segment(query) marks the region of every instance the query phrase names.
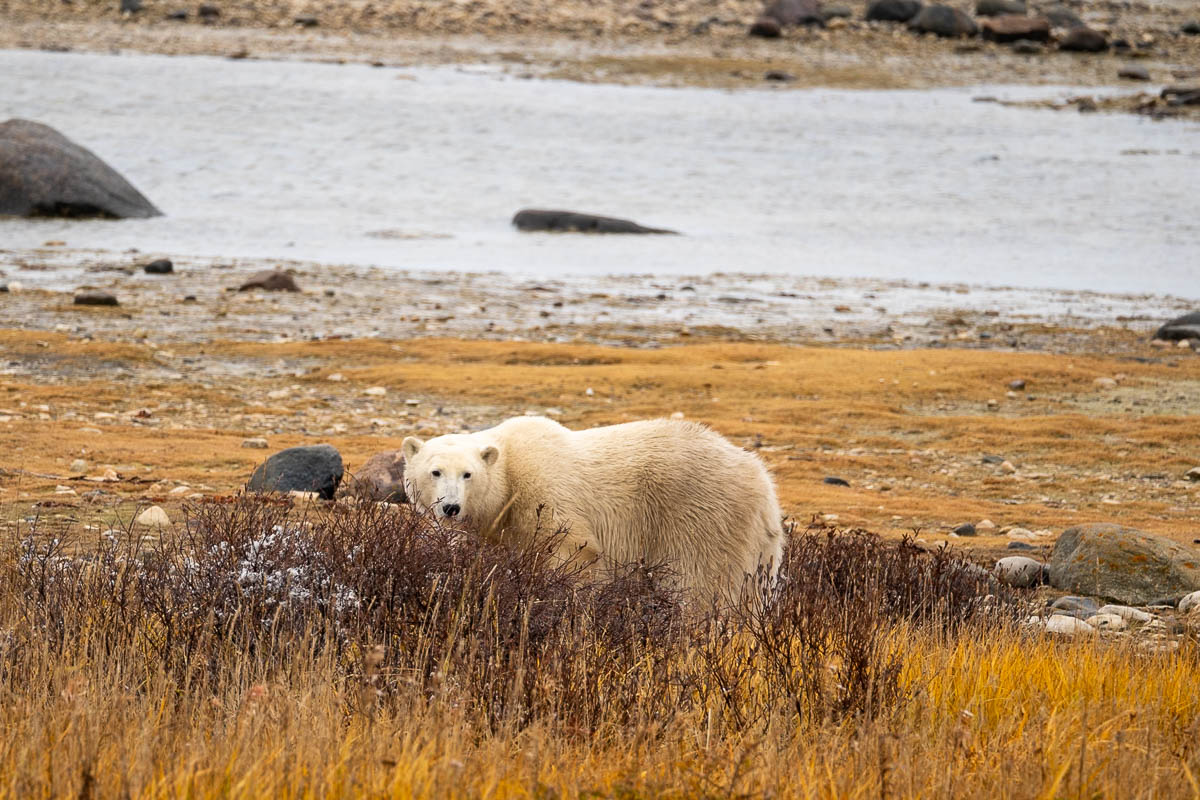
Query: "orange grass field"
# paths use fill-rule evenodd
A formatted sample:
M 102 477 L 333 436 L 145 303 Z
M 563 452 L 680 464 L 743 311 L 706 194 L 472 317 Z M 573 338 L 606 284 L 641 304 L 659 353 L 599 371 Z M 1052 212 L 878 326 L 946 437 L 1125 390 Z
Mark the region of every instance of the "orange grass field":
M 267 452 L 324 440 L 340 448 L 349 470 L 413 432 L 430 435 L 550 407 L 572 428 L 681 412 L 760 452 L 776 476 L 785 512 L 802 525 L 818 513 L 895 538 L 904 532 L 940 542 L 958 522 L 992 519 L 999 531 L 957 542 L 985 555 L 1005 547 L 1004 526 L 1060 530 L 1086 521 L 1116 521 L 1185 541 L 1200 537 L 1198 485 L 1179 480 L 1200 458 L 1200 426 L 1195 423 L 1200 357 L 1149 351 L 1144 361 L 1106 356 L 942 349 L 889 351 L 703 341 L 658 349 L 454 340 L 196 344 L 157 353 L 148 345 L 73 340 L 59 334 L 0 330 L 0 354 L 30 369 L 0 376 L 0 496 L 8 540 L 34 508 L 43 519 L 79 527 L 129 517 L 136 506 L 159 503 L 178 521 L 181 503 L 166 490 L 179 484 L 210 494 L 234 493 Z M 182 683 L 131 645 L 111 644 L 104 633 L 112 608 L 98 608 L 66 639 L 20 652 L 21 673 L 9 670 L 13 631 L 26 629 L 10 586 L 0 590 L 0 797 L 180 797 L 781 798 L 1200 798 L 1200 653 L 1190 637 L 1175 651 L 1150 651 L 1129 640 L 1054 640 L 1009 626 L 977 626 L 956 634 L 897 623 L 882 630 L 884 648 L 899 660 L 903 701 L 879 714 L 810 718 L 773 714 L 749 731 L 725 724 L 716 699 L 669 718 L 613 719 L 585 735 L 548 717 L 526 726 L 483 727 L 452 692 L 399 691 L 394 701 L 365 711 L 358 702 L 376 642 L 359 642 L 359 660 L 316 654 L 260 669 L 230 650 L 215 685 Z M 241 367 L 164 377 L 154 368 L 190 359 Z M 82 456 L 93 474 L 112 468 L 120 480 L 90 484 L 68 466 Z M 268 436 L 270 451 L 242 449 L 249 436 Z M 980 460 L 985 453 L 1003 456 L 1016 472 Z M 81 495 L 98 486 L 111 495 L 91 503 Z M 1013 379 L 1028 381 L 1015 398 L 1005 394 Z M 822 483 L 827 475 L 847 479 L 849 488 Z M 742 659 L 735 639 L 721 658 Z M 362 394 L 375 385 L 388 388 L 384 398 Z M 286 400 L 266 396 L 293 386 Z

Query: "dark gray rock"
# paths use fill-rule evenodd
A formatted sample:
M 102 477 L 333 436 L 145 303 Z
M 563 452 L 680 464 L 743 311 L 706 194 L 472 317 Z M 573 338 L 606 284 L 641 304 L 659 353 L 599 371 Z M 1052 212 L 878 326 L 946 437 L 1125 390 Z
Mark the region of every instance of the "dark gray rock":
M 827 21 L 832 19 L 839 18 L 848 19 L 853 16 L 853 11 L 849 6 L 837 4 L 838 5 L 830 5 L 822 7 L 822 13 L 823 19 Z
M 300 27 L 310 28 L 319 26 L 319 21 L 317 17 L 309 15 L 305 15 L 301 16 L 294 17 L 294 24 Z
M 1096 614 L 1101 606 L 1095 599 L 1090 597 L 1072 596 L 1066 596 L 1057 599 L 1051 604 L 1050 609 L 1060 614 L 1070 616 L 1084 620 Z
M 1184 339 L 1200 339 L 1200 311 L 1195 311 L 1176 318 L 1162 325 L 1155 333 L 1153 338 L 1171 341 L 1176 341 Z
M 1044 44 L 1029 40 L 1018 40 L 1012 44 L 1012 48 L 1013 52 L 1023 54 L 1039 54 L 1044 53 L 1046 48 Z
M 376 453 L 346 480 L 339 493 L 353 494 L 364 499 L 395 503 L 407 503 L 407 498 L 403 481 L 405 465 L 401 449 Z
M 1025 389 L 1027 385 L 1027 381 L 1023 379 L 1017 379 L 1009 382 L 1008 387 L 1011 390 L 1016 391 L 1020 391 Z
M 327 444 L 289 448 L 272 455 L 255 470 L 246 486 L 247 490 L 253 492 L 288 492 L 292 491 L 315 492 L 323 499 L 332 499 L 343 476 L 343 463 L 339 451 Z
M 1149 81 L 1151 76 L 1146 68 L 1139 65 L 1127 65 L 1120 68 L 1117 74 L 1118 78 L 1141 81 Z
M 1185 23 L 1181 27 L 1181 32 L 1188 35 L 1200 35 L 1200 21 L 1193 20 Z
M 511 223 L 521 231 L 574 232 L 640 234 L 675 234 L 675 231 L 645 227 L 629 220 L 576 212 L 557 210 L 524 209 L 518 212 Z
M 884 21 L 907 22 L 920 12 L 923 4 L 920 0 L 872 0 L 868 6 L 865 17 L 869 21 Z
M 1019 541 L 1008 542 L 1007 549 L 1011 550 L 1026 551 L 1031 551 L 1035 549 L 1034 546 L 1028 543 Z
M 748 31 L 749 35 L 764 38 L 779 38 L 782 34 L 782 27 L 778 20 L 771 17 L 761 16 L 753 22 Z
M 186 21 L 188 18 L 188 11 L 183 9 L 168 12 L 165 16 L 165 20 L 176 21 Z
M 1063 51 L 1076 52 L 1102 52 L 1108 50 L 1108 40 L 1104 34 L 1091 28 L 1081 26 L 1072 28 L 1067 32 L 1059 42 L 1059 49 Z
M 1101 597 L 1129 605 L 1145 605 L 1158 598 L 1181 595 L 1200 588 L 1200 550 L 1167 539 L 1115 524 L 1090 524 L 1069 528 L 1059 538 L 1052 552 L 1050 566 L 1053 585 L 1062 590 Z
M 795 76 L 784 71 L 778 70 L 769 70 L 764 73 L 764 80 L 771 82 L 790 82 L 795 80 Z
M 1068 7 L 1060 3 L 1056 3 L 1048 6 L 1043 7 L 1040 11 L 1041 15 L 1049 19 L 1053 27 L 1060 28 L 1071 28 L 1084 26 L 1083 20 Z
M 1167 101 L 1168 106 L 1195 105 L 1200 105 L 1200 87 L 1192 86 L 1168 86 L 1161 90 L 1160 96 Z
M 173 262 L 168 259 L 158 259 L 147 264 L 143 268 L 145 273 L 160 275 L 173 273 Z
M 292 275 L 286 272 L 275 270 L 265 270 L 254 274 L 238 288 L 238 292 L 259 289 L 270 291 L 281 291 L 297 292 L 301 291 Z
M 995 564 L 994 575 L 1000 583 L 1017 588 L 1030 588 L 1043 582 L 1045 569 L 1042 563 L 1034 559 L 1023 556 L 1010 556 L 1001 559 Z
M 0 214 L 27 216 L 139 218 L 158 216 L 162 213 L 120 175 L 91 152 L 46 125 L 22 119 L 10 119 L 0 125 Z
M 142 10 L 142 4 L 141 0 L 120 0 L 119 9 L 121 13 L 135 14 Z
M 984 20 L 980 26 L 982 39 L 1002 43 L 1009 43 L 1023 40 L 1045 42 L 1050 40 L 1050 23 L 1046 18 L 1017 15 L 1001 15 Z
M 820 0 L 771 0 L 760 16 L 776 19 L 784 27 L 807 25 L 823 25 L 824 17 Z
M 105 306 L 115 306 L 119 305 L 117 298 L 113 295 L 109 293 L 101 291 L 83 291 L 74 296 L 74 305 Z
M 945 38 L 973 36 L 978 32 L 978 27 L 973 19 L 957 8 L 941 4 L 926 6 L 908 22 L 908 27 L 912 30 L 923 33 L 932 33 Z
M 209 4 L 203 4 L 198 7 L 197 14 L 202 20 L 211 21 L 220 17 L 221 13 L 220 8 L 215 5 Z
M 975 11 L 976 15 L 986 17 L 1006 15 L 1024 15 L 1026 11 L 1026 4 L 1021 0 L 977 0 Z
M 842 478 L 834 476 L 828 476 L 823 479 L 823 483 L 833 485 L 848 487 L 850 486 L 849 482 Z
M 972 523 L 963 523 L 953 529 L 953 533 L 959 536 L 966 536 L 968 537 L 977 535 L 977 531 L 975 525 Z

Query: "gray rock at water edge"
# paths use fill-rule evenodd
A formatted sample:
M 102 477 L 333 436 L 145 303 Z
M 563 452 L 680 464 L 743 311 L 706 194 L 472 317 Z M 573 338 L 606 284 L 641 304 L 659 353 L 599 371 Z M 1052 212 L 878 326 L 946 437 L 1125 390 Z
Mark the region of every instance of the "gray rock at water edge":
M 339 494 L 355 494 L 368 500 L 396 503 L 408 503 L 403 481 L 405 464 L 401 450 L 393 450 L 375 454 L 348 478 Z
M 646 227 L 629 220 L 577 212 L 558 210 L 525 209 L 518 212 L 511 223 L 522 231 L 646 234 L 675 234 L 675 231 Z
M 1161 340 L 1174 341 L 1186 339 L 1200 339 L 1200 311 L 1195 311 L 1178 317 L 1164 324 L 1157 330 L 1152 338 Z
M 1089 597 L 1073 596 L 1066 596 L 1057 599 L 1051 604 L 1050 608 L 1060 614 L 1074 616 L 1080 619 L 1085 619 L 1098 613 L 1101 605 L 1094 599 Z
M 91 152 L 48 126 L 28 120 L 10 119 L 0 125 L 0 214 L 24 216 L 140 218 L 159 216 L 161 212 L 119 174 Z
M 996 578 L 1000 583 L 1017 588 L 1028 588 L 1042 583 L 1044 579 L 1045 567 L 1041 562 L 1022 556 L 1010 556 L 1001 559 L 997 562 L 993 571 Z
M 1087 27 L 1074 27 L 1067 32 L 1059 42 L 1059 50 L 1073 52 L 1102 52 L 1108 49 L 1108 39 L 1103 33 Z
M 1009 43 L 1023 40 L 1045 42 L 1050 40 L 1050 22 L 1045 18 L 1020 15 L 1001 15 L 984 20 L 980 26 L 982 39 L 1002 43 Z
M 1118 70 L 1117 76 L 1122 79 L 1142 81 L 1149 81 L 1151 76 L 1146 68 L 1138 65 L 1126 65 Z
M 255 470 L 246 486 L 247 490 L 253 492 L 315 492 L 323 499 L 332 499 L 344 473 L 342 460 L 339 451 L 327 444 L 288 448 L 272 455 Z
M 822 12 L 822 5 L 820 0 L 770 0 L 760 16 L 778 20 L 782 26 L 787 27 L 805 25 L 823 25 L 825 17 Z
M 782 34 L 782 27 L 778 20 L 771 17 L 761 16 L 753 22 L 748 31 L 749 35 L 764 38 L 779 38 Z
M 1084 24 L 1081 18 L 1067 6 L 1059 3 L 1040 8 L 1041 15 L 1049 19 L 1052 25 L 1057 28 L 1067 28 L 1082 27 Z
M 101 291 L 84 291 L 75 295 L 74 300 L 74 305 L 101 306 L 119 306 L 117 298 L 113 295 L 109 293 Z
M 923 4 L 920 0 L 872 0 L 866 9 L 865 19 L 869 21 L 883 21 L 906 22 L 913 18 L 921 11 Z
M 238 292 L 259 289 L 270 291 L 280 291 L 299 292 L 300 288 L 291 274 L 277 270 L 267 270 L 256 273 L 238 287 Z
M 1024 15 L 1026 11 L 1026 4 L 1021 0 L 977 0 L 975 11 L 976 15 L 985 17 L 1007 15 Z
M 1104 598 L 1128 605 L 1146 605 L 1161 597 L 1177 597 L 1200 588 L 1200 550 L 1131 528 L 1113 524 L 1090 524 L 1069 528 L 1059 538 L 1052 552 L 1050 563 L 1052 584 L 1059 589 Z
M 158 259 L 145 265 L 143 269 L 146 274 L 153 274 L 160 275 L 173 273 L 173 262 L 168 259 Z
M 944 38 L 952 38 L 977 35 L 978 27 L 972 18 L 957 8 L 941 4 L 926 6 L 907 23 L 911 30 L 924 33 L 932 33 Z

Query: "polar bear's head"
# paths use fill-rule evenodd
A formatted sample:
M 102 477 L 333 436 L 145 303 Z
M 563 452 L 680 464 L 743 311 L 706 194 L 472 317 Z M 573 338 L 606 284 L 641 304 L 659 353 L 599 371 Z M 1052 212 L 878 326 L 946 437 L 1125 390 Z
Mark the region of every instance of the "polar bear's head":
M 474 436 L 453 434 L 434 438 L 426 442 L 414 437 L 408 437 L 403 441 L 402 450 L 405 460 L 404 482 L 407 494 L 413 504 L 421 511 L 432 511 L 438 519 L 452 518 L 469 520 L 478 525 L 486 525 L 492 521 L 486 517 L 497 512 L 488 509 L 489 488 L 496 477 L 492 469 L 499 457 L 499 450 L 494 445 L 482 442 Z

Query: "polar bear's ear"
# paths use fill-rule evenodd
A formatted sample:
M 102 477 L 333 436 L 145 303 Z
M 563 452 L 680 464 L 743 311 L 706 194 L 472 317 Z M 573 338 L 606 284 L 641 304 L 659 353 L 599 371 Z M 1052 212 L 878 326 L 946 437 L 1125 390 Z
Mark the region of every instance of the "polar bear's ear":
M 490 466 L 495 464 L 499 456 L 499 450 L 494 446 L 489 445 L 482 449 L 480 455 L 484 463 Z
M 415 437 L 405 437 L 402 443 L 402 452 L 406 462 L 411 462 L 419 452 L 423 445 L 423 441 Z

